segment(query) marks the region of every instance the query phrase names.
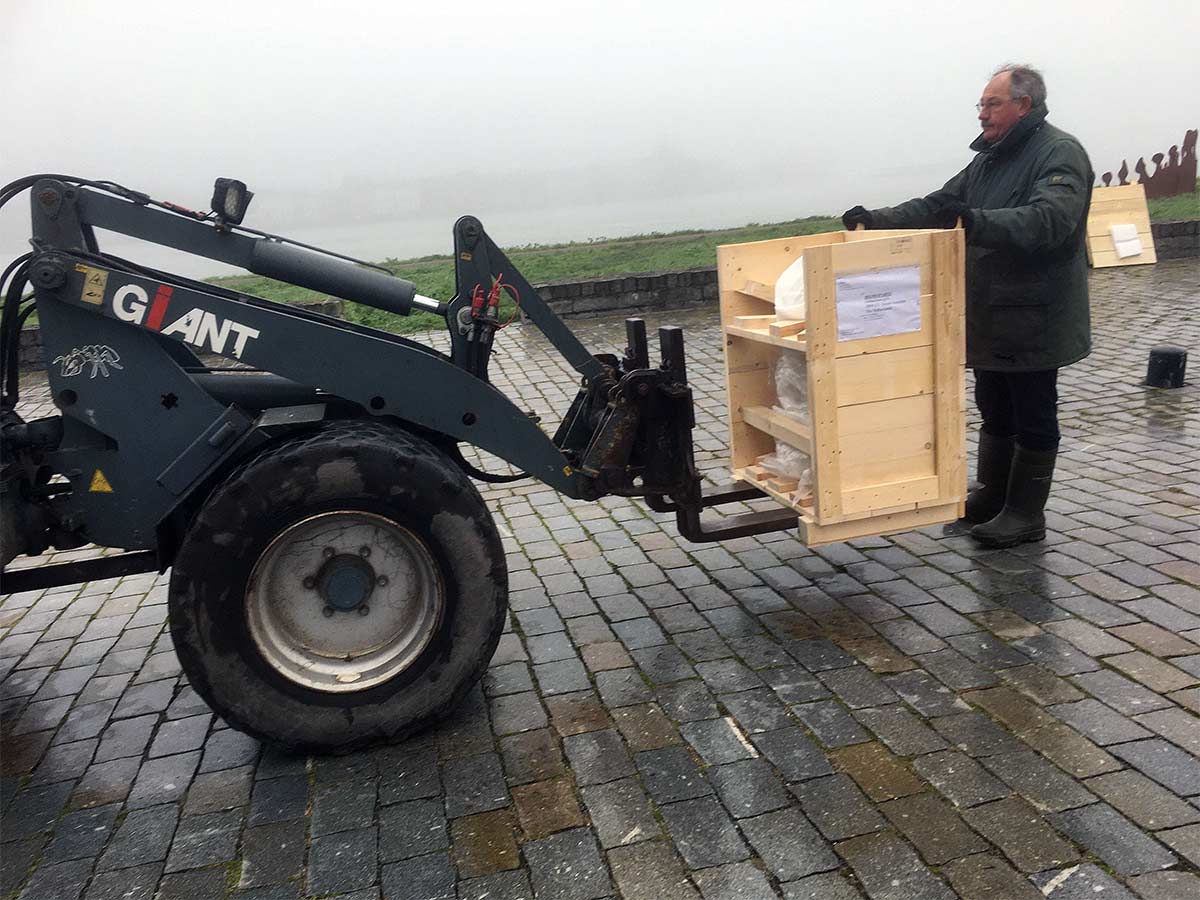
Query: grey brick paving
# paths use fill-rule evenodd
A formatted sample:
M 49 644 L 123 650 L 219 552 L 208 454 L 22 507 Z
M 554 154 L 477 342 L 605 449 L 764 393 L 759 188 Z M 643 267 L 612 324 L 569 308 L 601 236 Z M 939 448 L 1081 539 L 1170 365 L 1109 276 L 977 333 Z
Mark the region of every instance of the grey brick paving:
M 506 536 L 513 615 L 482 685 L 447 723 L 406 743 L 334 759 L 288 757 L 222 725 L 183 678 L 166 632 L 165 576 L 143 575 L 0 597 L 0 898 L 295 900 L 336 894 L 340 900 L 586 900 L 933 899 L 1054 897 L 1171 898 L 1200 895 L 1200 411 L 1196 386 L 1162 393 L 1138 385 L 1151 342 L 1196 343 L 1194 262 L 1092 274 L 1095 353 L 1061 375 L 1063 440 L 1045 543 L 987 552 L 953 529 L 936 528 L 808 550 L 786 532 L 704 546 L 682 542 L 669 519 L 626 499 L 578 504 L 532 481 L 483 491 Z M 724 372 L 714 311 L 673 314 L 688 327 L 689 371 L 697 397 L 697 463 L 720 479 L 726 464 Z M 513 352 L 493 360 L 496 384 L 548 417 L 565 410 L 575 381 L 530 327 L 503 333 Z M 608 350 L 625 340 L 621 321 L 572 322 L 586 345 Z M 26 393 L 32 416 L 50 413 L 46 389 L 35 382 Z

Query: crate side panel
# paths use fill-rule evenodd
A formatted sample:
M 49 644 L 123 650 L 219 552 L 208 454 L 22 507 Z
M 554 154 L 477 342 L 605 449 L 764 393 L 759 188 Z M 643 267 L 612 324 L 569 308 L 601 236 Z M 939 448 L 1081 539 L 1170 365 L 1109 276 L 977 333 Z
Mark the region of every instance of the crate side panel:
M 935 448 L 934 398 L 928 394 L 845 407 L 838 410 L 838 438 L 840 449 L 840 467 L 843 491 L 916 478 L 936 475 Z
M 947 500 L 962 500 L 966 492 L 965 415 L 965 288 L 964 271 L 965 243 L 963 231 L 955 230 L 936 235 L 933 240 L 935 299 L 934 331 L 935 401 L 935 451 L 940 497 Z
M 923 394 L 932 394 L 934 390 L 934 358 L 933 347 L 928 345 L 838 358 L 836 365 L 838 394 L 837 403 L 840 407 Z
M 805 267 L 808 334 L 807 341 L 808 396 L 813 449 L 814 500 L 818 520 L 840 516 L 842 484 L 837 399 L 836 342 L 836 320 L 832 264 L 832 252 L 836 247 L 813 247 L 805 253 Z

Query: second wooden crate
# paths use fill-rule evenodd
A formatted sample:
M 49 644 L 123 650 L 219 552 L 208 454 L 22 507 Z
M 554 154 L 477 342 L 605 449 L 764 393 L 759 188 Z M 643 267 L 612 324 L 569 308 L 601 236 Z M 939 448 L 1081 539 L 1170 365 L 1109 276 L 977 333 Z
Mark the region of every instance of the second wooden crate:
M 963 236 L 962 230 L 838 232 L 718 247 L 718 270 L 728 389 L 731 465 L 734 478 L 753 482 L 779 501 L 798 509 L 802 540 L 813 545 L 916 528 L 957 519 L 966 489 L 964 405 L 965 386 Z M 860 339 L 838 340 L 838 277 L 914 266 L 920 269 L 920 329 Z M 772 374 L 781 353 L 800 353 L 807 377 L 808 416 L 798 417 L 778 408 Z M 800 253 L 804 257 L 807 315 L 803 324 L 779 319 L 774 312 L 774 283 Z M 759 461 L 775 450 L 778 439 L 808 454 L 815 486 L 809 496 L 788 478 L 770 475 Z

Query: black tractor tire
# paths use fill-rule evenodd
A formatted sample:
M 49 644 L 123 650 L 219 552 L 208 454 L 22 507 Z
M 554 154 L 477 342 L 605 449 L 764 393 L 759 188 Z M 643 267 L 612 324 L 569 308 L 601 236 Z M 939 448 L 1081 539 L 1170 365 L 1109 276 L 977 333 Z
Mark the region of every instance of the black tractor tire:
M 341 421 L 277 444 L 234 471 L 213 491 L 194 518 L 174 562 L 169 593 L 169 624 L 181 666 L 194 689 L 230 726 L 290 751 L 343 753 L 422 730 L 450 711 L 480 679 L 498 644 L 507 614 L 507 572 L 503 545 L 486 504 L 465 474 L 432 444 L 401 429 L 376 422 Z M 271 643 L 264 644 L 264 617 L 306 616 L 304 637 L 324 636 L 321 614 L 332 628 L 359 629 L 377 614 L 385 626 L 419 593 L 431 611 L 402 656 L 372 676 L 379 680 L 362 688 L 315 686 Z M 406 542 L 431 578 L 421 583 L 437 587 L 422 593 L 396 577 L 389 611 L 332 609 L 310 586 L 320 557 L 354 560 L 299 537 L 311 522 L 358 522 L 354 539 L 378 522 L 388 536 Z M 381 565 L 396 556 L 382 540 L 375 558 Z M 368 585 L 388 582 L 368 568 L 358 583 Z M 371 597 L 383 608 L 384 587 Z M 278 560 L 273 568 L 260 568 L 260 560 Z

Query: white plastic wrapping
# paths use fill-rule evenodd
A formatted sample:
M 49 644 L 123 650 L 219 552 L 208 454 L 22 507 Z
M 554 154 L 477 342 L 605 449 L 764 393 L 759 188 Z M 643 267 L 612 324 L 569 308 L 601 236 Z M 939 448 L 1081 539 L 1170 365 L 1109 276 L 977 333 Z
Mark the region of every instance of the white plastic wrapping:
M 778 278 L 775 285 L 775 314 L 778 319 L 797 321 L 804 321 L 806 317 L 805 278 L 803 255 L 800 255 Z
M 807 397 L 807 373 L 803 353 L 791 350 L 782 350 L 773 372 L 778 403 L 775 409 L 796 420 L 805 422 L 809 420 Z M 784 478 L 798 482 L 796 491 L 801 497 L 812 494 L 812 482 L 811 461 L 808 455 L 788 443 L 777 439 L 775 452 L 761 458 L 758 463 L 767 471 Z

